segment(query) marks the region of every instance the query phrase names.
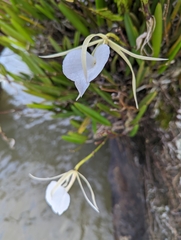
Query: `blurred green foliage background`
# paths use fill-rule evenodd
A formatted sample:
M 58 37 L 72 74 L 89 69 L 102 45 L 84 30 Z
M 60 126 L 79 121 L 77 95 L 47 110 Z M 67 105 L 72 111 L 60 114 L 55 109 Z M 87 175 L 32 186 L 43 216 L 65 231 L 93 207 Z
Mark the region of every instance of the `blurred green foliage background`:
M 32 76 L 22 74 L 18 76 L 7 71 L 2 65 L 0 69 L 2 75 L 9 76 L 26 87 L 26 92 L 44 99 L 41 103 L 32 103 L 28 107 L 43 109 L 52 112 L 52 117 L 59 118 L 69 118 L 74 129 L 61 138 L 65 140 L 81 144 L 90 139 L 98 139 L 108 135 L 126 135 L 135 136 L 148 110 L 157 108 L 158 113 L 155 118 L 159 123 L 161 127 L 167 128 L 169 122 L 174 116 L 174 107 L 165 102 L 158 85 L 160 76 L 169 75 L 172 61 L 180 58 L 181 40 L 181 0 L 142 1 L 122 0 L 106 1 L 102 0 L 92 1 L 82 1 L 30 0 L 2 0 L 0 7 L 0 45 L 9 48 L 19 55 L 32 71 Z M 68 80 L 62 73 L 62 57 L 49 60 L 41 59 L 38 55 L 46 55 L 71 49 L 82 44 L 83 40 L 91 33 L 113 33 L 117 35 L 117 43 L 135 53 L 140 54 L 140 51 L 136 49 L 136 39 L 144 32 L 148 32 L 147 26 L 153 15 L 156 22 L 155 28 L 149 44 L 145 44 L 145 52 L 152 56 L 168 58 L 167 62 L 146 62 L 129 58 L 137 77 L 139 109 L 135 109 L 132 92 L 130 71 L 124 62 L 116 53 L 112 52 L 108 63 L 100 76 L 91 85 L 83 97 L 76 103 L 77 92 L 72 81 Z M 168 91 L 170 97 L 177 95 L 180 90 L 179 82 L 174 82 L 174 86 L 170 85 Z

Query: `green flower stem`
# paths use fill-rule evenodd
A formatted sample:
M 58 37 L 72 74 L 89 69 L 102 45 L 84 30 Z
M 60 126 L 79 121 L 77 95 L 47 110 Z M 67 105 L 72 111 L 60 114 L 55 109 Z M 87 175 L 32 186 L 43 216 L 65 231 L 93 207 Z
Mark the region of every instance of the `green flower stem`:
M 92 157 L 93 157 L 96 152 L 104 145 L 107 139 L 107 137 L 102 143 L 98 145 L 98 147 L 87 156 L 83 159 L 76 165 L 74 169 L 75 169 L 77 172 L 80 167 L 81 166 L 86 162 Z
M 122 41 L 120 39 L 116 34 L 112 33 L 108 33 L 105 35 L 109 38 L 112 38 L 116 41 L 122 46 L 126 46 L 126 44 Z

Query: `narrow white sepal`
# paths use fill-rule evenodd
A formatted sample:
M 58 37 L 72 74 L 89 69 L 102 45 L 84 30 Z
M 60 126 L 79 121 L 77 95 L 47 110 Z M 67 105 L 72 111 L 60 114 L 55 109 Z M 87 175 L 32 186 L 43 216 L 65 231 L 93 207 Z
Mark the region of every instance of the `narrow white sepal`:
M 64 187 L 60 186 L 53 192 L 55 185 L 56 187 L 57 182 L 55 181 L 51 181 L 49 185 L 47 187 L 46 191 L 45 198 L 47 202 L 51 207 L 54 213 L 61 215 L 62 213 L 68 209 L 70 202 L 70 197 L 68 193 L 67 192 Z
M 95 200 L 95 196 L 91 186 L 87 180 L 82 174 L 78 173 L 77 178 L 78 181 L 81 189 L 85 198 L 92 208 L 98 212 L 99 214 L 99 210 Z M 92 203 L 87 196 L 86 192 L 85 191 L 81 182 L 80 177 L 84 180 L 88 187 L 90 191 L 92 199 Z

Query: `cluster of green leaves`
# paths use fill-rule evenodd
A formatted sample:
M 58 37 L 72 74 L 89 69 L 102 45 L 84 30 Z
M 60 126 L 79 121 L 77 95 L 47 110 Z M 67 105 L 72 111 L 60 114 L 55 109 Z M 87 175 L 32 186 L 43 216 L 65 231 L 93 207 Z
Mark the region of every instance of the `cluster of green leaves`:
M 66 118 L 71 117 L 71 124 L 75 127 L 76 131 L 68 133 L 63 139 L 78 143 L 82 143 L 86 141 L 89 135 L 88 126 L 92 123 L 92 131 L 95 133 L 100 124 L 111 126 L 111 124 L 107 117 L 113 122 L 121 118 L 119 109 L 119 105 L 114 104 L 110 94 L 110 89 L 114 89 L 117 93 L 120 87 L 114 82 L 113 78 L 105 69 L 102 74 L 109 84 L 107 91 L 102 91 L 96 83 L 92 83 L 89 89 L 86 93 L 83 99 L 76 103 L 77 92 L 72 81 L 68 80 L 63 74 L 61 65 L 62 59 L 57 59 L 46 61 L 34 54 L 32 50 L 36 49 L 39 36 L 44 35 L 43 39 L 48 46 L 48 50 L 45 54 L 67 50 L 75 47 L 81 44 L 84 38 L 89 35 L 92 30 L 97 32 L 100 27 L 107 31 L 112 27 L 114 23 L 125 30 L 129 42 L 122 42 L 125 45 L 130 45 L 133 52 L 140 53 L 135 50 L 136 39 L 145 29 L 145 18 L 146 14 L 154 15 L 157 23 L 153 36 L 152 41 L 153 52 L 155 57 L 160 55 L 165 46 L 168 50 L 166 56 L 169 60 L 167 65 L 163 64 L 158 66 L 160 72 L 164 72 L 171 62 L 177 55 L 181 47 L 181 30 L 179 26 L 175 25 L 175 19 L 180 13 L 181 0 L 177 0 L 173 8 L 173 1 L 170 1 L 170 5 L 165 9 L 164 0 L 158 3 L 156 0 L 152 1 L 152 5 L 148 7 L 149 13 L 142 13 L 139 10 L 145 2 L 140 0 L 132 1 L 115 1 L 110 4 L 109 1 L 97 0 L 93 3 L 84 3 L 76 1 L 74 4 L 61 1 L 58 3 L 54 0 L 12 0 L 8 1 L 2 0 L 0 8 L 1 17 L 0 22 L 0 29 L 2 33 L 0 36 L 0 44 L 11 49 L 16 53 L 20 55 L 32 72 L 34 76 L 28 76 L 24 74 L 17 76 L 3 69 L 3 74 L 8 74 L 18 81 L 24 84 L 30 94 L 41 97 L 46 100 L 40 104 L 34 103 L 29 105 L 29 107 L 47 110 L 52 112 L 54 117 Z M 134 136 L 138 130 L 140 122 L 149 105 L 156 95 L 155 92 L 150 91 L 139 104 L 140 109 L 131 123 L 132 129 L 129 136 Z M 154 64 L 147 66 L 140 60 L 136 60 L 138 65 L 137 80 L 137 88 L 142 84 L 147 73 L 150 72 Z M 115 71 L 118 57 L 116 55 L 110 65 L 110 69 Z M 168 37 L 171 31 L 173 35 L 171 39 Z M 111 108 L 118 109 L 111 112 Z M 132 58 L 130 63 L 135 64 Z M 172 22 L 174 26 L 175 31 L 173 31 Z M 129 73 L 128 67 L 125 73 Z M 78 116 L 80 120 L 75 120 Z M 130 99 L 132 98 L 132 94 L 130 94 Z
M 110 106 L 114 107 L 114 103 L 113 103 L 110 95 L 102 91 L 94 83 L 87 95 L 86 101 L 89 101 L 93 96 L 99 100 L 99 104 L 92 104 L 92 107 L 87 106 L 84 100 L 80 103 L 74 103 L 78 93 L 74 86 L 73 82 L 67 79 L 62 73 L 61 60 L 57 61 L 57 59 L 49 61 L 45 61 L 33 53 L 32 49 L 36 48 L 36 44 L 39 34 L 47 34 L 47 21 L 57 22 L 60 29 L 62 26 L 61 20 L 64 19 L 69 21 L 75 30 L 73 30 L 74 35 L 72 39 L 69 38 L 65 35 L 64 37 L 60 32 L 60 38 L 62 38 L 59 44 L 51 35 L 45 36 L 45 40 L 48 40 L 52 50 L 60 52 L 78 46 L 81 41 L 81 36 L 85 36 L 89 35 L 89 29 L 91 28 L 91 24 L 88 25 L 86 19 L 73 9 L 71 5 L 68 5 L 64 2 L 56 3 L 52 0 L 44 1 L 11 0 L 11 2 L 3 1 L 0 8 L 1 13 L 0 28 L 3 34 L 0 35 L 0 44 L 13 50 L 15 53 L 20 55 L 22 59 L 29 67 L 33 74 L 31 77 L 25 74 L 17 75 L 14 74 L 1 67 L 1 72 L 4 76 L 7 74 L 14 78 L 17 82 L 21 82 L 27 88 L 26 92 L 44 99 L 41 103 L 35 103 L 29 104 L 29 107 L 51 111 L 53 114 L 52 116 L 56 118 L 79 117 L 81 121 L 71 120 L 71 124 L 77 129 L 76 133 L 69 132 L 67 136 L 62 136 L 63 139 L 78 143 L 82 143 L 86 141 L 88 133 L 84 127 L 86 122 L 92 122 L 92 128 L 95 133 L 98 124 L 110 126 L 111 124 L 109 120 L 101 115 L 101 112 L 110 113 Z M 91 10 L 88 14 L 92 16 Z M 103 103 L 109 104 L 105 107 Z M 86 16 L 88 10 L 86 8 Z
M 169 66 L 172 60 L 176 58 L 179 54 L 181 47 L 181 32 L 180 21 L 173 21 L 181 16 L 181 0 L 177 1 L 159 1 L 153 1 L 152 5 L 145 8 L 143 8 L 149 10 L 143 14 L 148 17 L 152 15 L 155 17 L 156 23 L 155 29 L 152 36 L 151 40 L 152 52 L 154 57 L 163 56 L 169 60 L 165 63 L 157 64 L 158 73 L 164 73 Z M 133 52 L 138 53 L 135 48 L 136 38 L 146 30 L 145 22 L 142 17 L 142 13 L 139 13 L 140 1 L 136 1 L 133 5 L 134 12 L 124 14 L 124 23 L 129 42 Z M 146 111 L 148 107 L 152 100 L 156 97 L 157 93 L 155 90 L 150 89 L 150 90 L 140 103 L 139 106 L 139 110 L 135 118 L 131 123 L 133 127 L 132 131 L 130 132 L 130 136 L 134 136 L 137 132 L 139 128 L 139 123 Z M 153 68 L 155 68 L 155 62 L 146 67 L 144 62 L 138 60 L 137 62 L 139 67 L 137 74 L 137 87 L 144 84 L 144 80 L 146 76 L 150 73 L 151 74 Z M 142 4 L 148 4 L 148 1 L 141 0 Z M 168 113 L 168 119 L 168 123 L 170 121 L 170 117 Z M 169 35 L 172 34 L 172 37 Z

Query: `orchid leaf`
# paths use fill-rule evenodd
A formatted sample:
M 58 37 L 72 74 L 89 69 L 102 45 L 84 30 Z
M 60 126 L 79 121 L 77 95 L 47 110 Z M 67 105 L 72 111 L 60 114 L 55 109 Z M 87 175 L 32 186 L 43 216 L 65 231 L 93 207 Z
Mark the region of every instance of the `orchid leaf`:
M 41 104 L 37 103 L 32 103 L 34 104 L 27 104 L 27 107 L 32 108 L 46 110 L 54 110 L 54 106 L 50 105 Z
M 86 36 L 89 35 L 89 31 L 82 21 L 80 19 L 79 15 L 65 4 L 62 2 L 58 4 L 58 6 L 60 10 L 63 14 L 71 23 L 78 31 L 82 33 L 82 35 Z
M 87 127 L 90 123 L 90 118 L 88 117 L 86 117 L 83 121 L 78 130 L 78 133 L 81 134 L 85 131 Z
M 155 91 L 153 92 L 152 92 L 145 96 L 140 103 L 139 106 L 141 108 L 145 105 L 149 105 L 157 95 L 157 92 Z
M 153 54 L 154 57 L 158 57 L 160 53 L 161 49 L 162 37 L 162 27 L 163 29 L 162 23 L 163 19 L 162 21 L 162 7 L 160 3 L 158 3 L 156 7 L 154 17 L 155 15 L 156 24 L 155 29 L 152 36 L 152 40 Z
M 137 115 L 131 123 L 133 125 L 137 125 L 146 111 L 147 109 L 147 105 L 143 105 L 142 108 L 141 106 Z
M 94 110 L 82 104 L 78 103 L 74 103 L 74 104 L 76 108 L 87 116 L 95 120 L 95 121 L 104 125 L 110 126 L 111 124 L 107 119 Z
M 134 137 L 137 133 L 139 129 L 139 124 L 136 124 L 130 132 L 129 135 L 130 137 Z
M 85 143 L 86 139 L 87 141 L 87 136 L 85 136 L 81 134 L 73 132 L 69 132 L 68 135 L 65 135 L 61 136 L 62 139 L 66 141 L 74 143 L 81 144 Z
M 120 113 L 116 111 L 111 110 L 109 107 L 104 104 L 100 103 L 97 103 L 98 108 L 108 114 L 116 117 L 120 117 Z

